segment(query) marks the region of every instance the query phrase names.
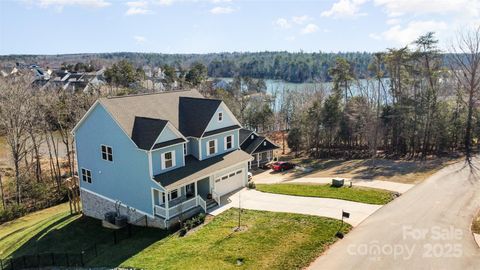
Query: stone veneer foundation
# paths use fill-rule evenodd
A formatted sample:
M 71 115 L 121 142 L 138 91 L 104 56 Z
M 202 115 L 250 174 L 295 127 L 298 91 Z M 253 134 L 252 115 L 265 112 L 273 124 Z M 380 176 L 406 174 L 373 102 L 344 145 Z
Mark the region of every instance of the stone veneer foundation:
M 106 199 L 89 192 L 82 189 L 80 191 L 83 213 L 84 215 L 98 219 L 103 220 L 105 213 L 115 211 L 115 202 Z M 129 223 L 133 222 L 145 216 L 145 214 L 134 211 L 127 212 L 127 208 L 123 203 L 120 208 L 120 213 L 123 215 L 127 215 Z M 147 216 L 148 226 L 149 227 L 165 228 L 165 223 L 163 219 L 159 217 L 155 217 Z M 144 221 L 137 225 L 145 225 Z

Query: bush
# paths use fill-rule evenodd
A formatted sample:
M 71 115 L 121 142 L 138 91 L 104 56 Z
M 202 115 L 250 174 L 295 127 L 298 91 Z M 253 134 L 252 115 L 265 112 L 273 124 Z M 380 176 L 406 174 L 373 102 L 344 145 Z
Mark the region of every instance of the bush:
M 188 230 L 193 229 L 191 228 L 195 227 L 196 224 L 194 223 L 193 219 L 188 219 L 190 220 L 186 220 L 184 224 L 185 229 Z
M 27 208 L 22 204 L 18 205 L 16 204 L 12 204 L 14 205 L 7 205 L 5 209 L 0 210 L 0 224 L 23 216 L 28 212 Z
M 199 225 L 204 223 L 206 216 L 204 213 L 200 213 L 197 217 L 197 224 Z
M 248 188 L 251 189 L 255 189 L 256 187 L 255 183 L 252 181 L 248 183 Z

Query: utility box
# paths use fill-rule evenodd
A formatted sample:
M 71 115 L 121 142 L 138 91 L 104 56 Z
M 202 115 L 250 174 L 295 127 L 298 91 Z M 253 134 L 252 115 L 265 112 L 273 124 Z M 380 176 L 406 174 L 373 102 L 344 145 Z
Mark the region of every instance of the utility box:
M 332 183 L 331 186 L 334 187 L 342 187 L 344 184 L 345 180 L 343 179 L 334 179 L 336 178 L 332 179 Z

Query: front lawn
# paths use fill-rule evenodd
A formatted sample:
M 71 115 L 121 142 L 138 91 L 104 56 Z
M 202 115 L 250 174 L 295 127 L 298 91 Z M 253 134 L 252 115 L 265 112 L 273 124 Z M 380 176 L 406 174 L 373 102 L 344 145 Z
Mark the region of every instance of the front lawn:
M 306 266 L 324 251 L 326 247 L 338 239 L 334 236 L 341 224 L 338 220 L 322 217 L 285 213 L 278 213 L 248 210 L 243 210 L 242 219 L 242 232 L 233 232 L 238 222 L 238 209 L 231 209 L 216 217 L 209 223 L 184 237 L 179 237 L 177 233 L 170 233 L 163 230 L 148 228 L 138 228 L 131 238 L 126 239 L 115 245 L 113 244 L 112 231 L 101 227 L 100 221 L 80 216 L 69 216 L 68 206 L 64 204 L 28 215 L 12 222 L 0 225 L 0 258 L 29 254 L 53 252 L 69 252 L 74 253 L 98 243 L 98 257 L 87 259 L 87 266 L 98 267 L 115 267 L 119 266 L 151 269 L 298 269 Z M 346 233 L 351 227 L 346 223 L 342 231 Z M 238 258 L 243 259 L 243 265 L 236 266 Z
M 340 188 L 332 187 L 328 184 L 287 184 L 282 183 L 278 184 L 257 184 L 255 188 L 259 191 L 279 194 L 312 197 L 317 197 L 339 199 L 363 203 L 383 205 L 393 200 L 393 192 L 377 189 L 361 187 L 349 187 L 345 186 Z

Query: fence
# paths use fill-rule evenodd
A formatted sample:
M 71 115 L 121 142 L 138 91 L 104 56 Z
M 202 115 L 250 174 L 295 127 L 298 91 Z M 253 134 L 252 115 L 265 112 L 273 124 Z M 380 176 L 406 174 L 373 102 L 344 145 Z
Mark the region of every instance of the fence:
M 16 270 L 29 268 L 50 267 L 83 267 L 88 264 L 88 262 L 98 256 L 103 251 L 101 247 L 104 249 L 108 248 L 108 243 L 95 243 L 95 244 L 77 253 L 42 253 L 31 255 L 26 255 L 4 259 L 0 259 L 0 270 Z M 148 226 L 148 220 L 146 215 L 130 223 L 125 227 L 121 229 L 112 231 L 112 243 L 115 245 L 126 239 L 131 237 L 138 231 L 138 226 Z

